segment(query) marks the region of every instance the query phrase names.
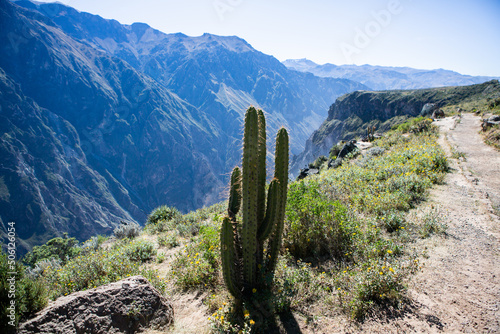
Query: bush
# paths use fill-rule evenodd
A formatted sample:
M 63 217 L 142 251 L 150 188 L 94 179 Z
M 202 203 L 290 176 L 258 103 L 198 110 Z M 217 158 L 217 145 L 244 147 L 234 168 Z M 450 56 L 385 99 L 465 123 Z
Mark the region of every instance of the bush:
M 427 238 L 434 234 L 445 234 L 447 229 L 447 223 L 442 222 L 442 218 L 440 213 L 437 208 L 430 208 L 423 212 L 421 219 L 420 230 L 419 228 L 419 233 L 422 238 Z
M 205 289 L 207 286 L 212 288 L 218 285 L 217 282 L 219 278 L 220 266 L 220 242 L 219 233 L 221 224 L 217 222 L 202 226 L 200 230 L 200 234 L 196 237 L 192 243 L 186 245 L 184 250 L 178 253 L 172 263 L 172 269 L 171 274 L 175 280 L 177 286 L 183 289 L 189 289 L 196 288 Z
M 147 219 L 146 224 L 156 224 L 162 221 L 168 221 L 172 220 L 177 217 L 181 216 L 181 214 L 179 210 L 174 207 L 169 207 L 165 205 L 162 205 L 151 212 Z
M 117 239 L 122 239 L 127 238 L 132 239 L 140 235 L 141 227 L 136 223 L 130 223 L 126 224 L 122 222 L 118 227 L 114 229 L 114 234 Z
M 25 274 L 25 270 L 21 263 L 9 260 L 6 254 L 2 251 L 0 254 L 0 328 L 2 333 L 14 333 L 19 321 L 26 319 L 33 315 L 47 305 L 47 291 L 42 281 L 29 279 Z M 8 324 L 12 320 L 9 316 L 10 312 L 8 308 L 11 304 L 11 300 L 15 300 L 14 327 Z M 17 273 L 15 275 L 9 274 L 13 272 Z
M 338 288 L 340 301 L 343 307 L 350 312 L 353 318 L 360 320 L 364 318 L 368 310 L 378 305 L 383 307 L 388 304 L 397 304 L 401 299 L 401 294 L 405 291 L 406 287 L 403 282 L 408 275 L 415 273 L 418 267 L 418 261 L 414 260 L 406 263 L 397 262 L 387 259 L 383 261 L 367 263 L 356 274 L 346 271 L 339 279 L 339 283 Z M 352 280 L 354 274 L 357 280 L 350 286 L 341 283 L 342 279 L 348 282 Z
M 170 220 L 156 220 L 156 222 L 147 223 L 144 230 L 148 233 L 155 234 L 161 233 L 167 231 L 171 231 L 176 230 L 179 235 L 183 237 L 191 237 L 196 236 L 199 232 L 200 228 L 205 221 L 211 218 L 217 219 L 217 218 L 225 213 L 227 209 L 227 202 L 220 202 L 209 207 L 205 207 L 188 213 L 182 216 L 174 207 L 173 211 L 178 213 L 172 215 Z M 156 216 L 156 213 L 161 207 L 154 211 L 150 216 Z M 172 209 L 164 206 L 165 210 L 162 211 L 167 211 Z
M 329 154 L 330 159 L 336 159 L 341 150 L 343 146 L 343 144 L 341 143 L 337 143 L 330 149 Z
M 60 268 L 62 263 L 60 259 L 52 258 L 48 259 L 44 259 L 42 260 L 37 262 L 34 268 L 28 267 L 25 270 L 26 276 L 31 279 L 34 280 L 38 279 L 44 272 L 44 271 L 50 267 L 55 268 Z
M 437 127 L 432 124 L 432 119 L 423 117 L 417 117 L 411 119 L 404 123 L 394 126 L 392 129 L 398 132 L 403 133 L 410 133 L 417 134 L 429 132 L 436 133 L 438 132 Z
M 323 164 L 327 163 L 328 159 L 327 157 L 322 155 L 323 156 L 318 157 L 314 162 L 309 164 L 309 168 L 322 169 L 320 168 L 324 165 Z
M 338 201 L 329 201 L 321 192 L 317 182 L 309 180 L 308 182 L 302 181 L 291 184 L 288 193 L 288 198 L 286 212 L 287 223 L 284 236 L 284 244 L 294 256 L 303 258 L 304 257 L 319 256 L 328 254 L 339 260 L 345 257 L 345 254 L 350 252 L 353 244 L 353 240 L 358 232 L 356 226 L 352 218 L 348 214 L 347 208 Z
M 372 147 L 366 151 L 366 155 L 370 157 L 374 157 L 382 155 L 387 150 L 381 147 Z
M 151 260 L 154 255 L 156 255 L 156 251 L 153 243 L 144 240 L 140 240 L 131 243 L 125 248 L 125 252 L 128 258 L 132 261 L 136 261 L 145 262 Z
M 135 246 L 136 242 L 125 240 L 116 243 L 110 248 L 105 249 L 100 248 L 95 251 L 91 251 L 84 255 L 80 255 L 70 260 L 61 267 L 49 267 L 45 270 L 41 279 L 46 285 L 49 292 L 49 298 L 54 299 L 60 296 L 114 282 L 129 276 L 142 275 L 148 279 L 159 291 L 164 291 L 166 284 L 164 281 L 158 278 L 158 274 L 154 271 L 145 269 L 141 265 L 142 258 L 149 258 L 155 252 L 147 250 L 143 251 L 137 246 Z
M 78 242 L 75 238 L 67 238 L 65 234 L 65 238 L 57 237 L 50 240 L 45 244 L 40 246 L 34 246 L 32 251 L 26 254 L 22 261 L 33 268 L 37 262 L 46 259 L 55 258 L 59 259 L 64 263 L 70 259 L 73 258 L 79 254 L 81 250 L 78 246 L 77 248 Z
M 171 248 L 179 246 L 179 242 L 177 237 L 177 233 L 173 232 L 169 232 L 158 236 L 158 243 L 160 247 L 164 247 Z
M 405 228 L 405 219 L 402 213 L 394 210 L 390 210 L 392 211 L 385 212 L 381 218 L 382 224 L 386 231 L 391 233 L 392 232 L 398 231 Z
M 81 245 L 81 248 L 84 250 L 96 250 L 109 238 L 101 235 L 97 235 L 92 237 Z

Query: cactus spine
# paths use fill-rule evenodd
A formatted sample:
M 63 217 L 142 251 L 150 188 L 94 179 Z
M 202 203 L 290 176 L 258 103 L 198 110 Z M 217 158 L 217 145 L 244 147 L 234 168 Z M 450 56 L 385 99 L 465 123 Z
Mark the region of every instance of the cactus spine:
M 274 177 L 270 184 L 266 199 L 265 185 L 266 181 L 266 126 L 263 111 L 251 107 L 246 111 L 243 147 L 243 155 L 242 170 L 237 167 L 232 171 L 228 209 L 228 214 L 223 220 L 221 232 L 221 254 L 223 274 L 226 285 L 231 294 L 238 300 L 251 297 L 253 289 L 270 289 L 281 243 L 284 222 L 288 177 L 288 132 L 283 128 L 278 131 L 276 142 L 275 163 L 275 170 Z M 237 213 L 242 210 L 242 222 L 237 221 Z

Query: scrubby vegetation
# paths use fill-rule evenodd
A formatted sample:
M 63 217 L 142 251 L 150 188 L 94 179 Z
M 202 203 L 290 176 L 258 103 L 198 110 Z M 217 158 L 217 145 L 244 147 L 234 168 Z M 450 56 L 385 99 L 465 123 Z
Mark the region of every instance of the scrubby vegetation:
M 11 267 L 6 254 L 2 252 L 0 254 L 0 331 L 3 333 L 12 333 L 13 327 L 8 323 L 12 321 L 17 325 L 21 321 L 33 315 L 47 304 L 47 287 L 43 282 L 36 280 L 32 280 L 25 272 L 23 265 L 19 262 L 15 262 L 14 268 Z M 8 317 L 11 313 L 9 307 L 11 307 L 11 300 L 15 301 L 14 315 L 15 319 Z M 15 295 L 14 299 L 11 294 Z M 11 273 L 15 273 L 13 276 Z
M 220 236 L 223 219 L 229 203 L 224 202 L 183 215 L 174 208 L 160 207 L 151 214 L 145 227 L 136 238 L 126 238 L 110 241 L 103 237 L 95 237 L 82 244 L 71 238 L 57 238 L 33 250 L 24 259 L 25 267 L 19 263 L 19 301 L 24 307 L 19 308 L 18 319 L 28 316 L 45 305 L 47 301 L 77 291 L 92 288 L 136 274 L 144 275 L 162 292 L 168 284 L 175 291 L 195 290 L 206 294 L 204 301 L 211 312 L 209 319 L 214 332 L 249 332 L 265 323 L 269 325 L 276 314 L 299 313 L 313 322 L 317 315 L 328 316 L 343 311 L 354 319 L 361 319 L 378 308 L 397 307 L 403 303 L 407 281 L 420 267 L 419 255 L 413 248 L 413 240 L 445 233 L 446 227 L 437 209 L 418 215 L 408 215 L 408 211 L 426 198 L 428 188 L 442 181 L 448 167 L 445 155 L 436 143 L 437 130 L 428 120 L 420 118 L 396 127 L 383 138 L 373 141 L 374 146 L 357 157 L 348 159 L 337 169 L 322 169 L 321 173 L 289 184 L 283 240 L 274 275 L 274 284 L 270 291 L 252 291 L 256 301 L 268 300 L 270 309 L 259 316 L 244 305 L 239 320 L 231 317 L 234 312 L 231 296 L 225 288 L 222 272 L 220 248 Z M 178 249 L 169 263 L 170 270 L 166 277 L 160 278 L 158 272 L 150 269 L 151 265 L 165 261 L 164 254 L 157 249 Z M 6 297 L 2 295 L 2 317 L 4 313 Z M 5 254 L 1 262 L 4 269 Z
M 76 256 L 80 253 L 81 249 L 75 246 L 79 243 L 75 238 L 67 238 L 65 234 L 64 238 L 60 237 L 57 237 L 50 240 L 45 244 L 40 246 L 35 246 L 32 251 L 27 254 L 23 259 L 24 263 L 30 266 L 33 266 L 37 263 L 42 260 L 48 260 L 54 258 L 58 259 L 64 263 L 68 260 Z
M 442 217 L 436 214 L 424 215 L 420 218 L 408 218 L 407 211 L 423 200 L 432 184 L 441 182 L 448 168 L 445 154 L 436 143 L 437 129 L 425 119 L 417 119 L 400 128 L 396 128 L 384 138 L 374 142 L 375 146 L 357 159 L 352 159 L 338 168 L 326 170 L 319 174 L 290 184 L 286 212 L 284 243 L 276 269 L 275 284 L 271 296 L 275 313 L 298 312 L 311 319 L 320 313 L 327 316 L 342 310 L 356 319 L 360 319 L 373 309 L 390 306 L 396 307 L 403 302 L 407 281 L 420 266 L 419 258 L 412 246 L 412 241 L 436 233 L 442 233 L 445 228 Z M 191 289 L 210 292 L 205 302 L 214 313 L 209 317 L 214 329 L 220 332 L 246 330 L 257 327 L 262 319 L 252 319 L 250 311 L 244 322 L 235 323 L 230 321 L 230 299 L 225 289 L 221 288 L 222 279 L 219 253 L 220 241 L 215 237 L 220 233 L 221 215 L 215 215 L 214 219 L 203 222 L 199 232 L 183 247 L 172 264 L 171 276 L 175 285 L 180 289 Z M 414 127 L 423 131 L 410 131 Z M 270 296 L 257 296 L 264 299 Z

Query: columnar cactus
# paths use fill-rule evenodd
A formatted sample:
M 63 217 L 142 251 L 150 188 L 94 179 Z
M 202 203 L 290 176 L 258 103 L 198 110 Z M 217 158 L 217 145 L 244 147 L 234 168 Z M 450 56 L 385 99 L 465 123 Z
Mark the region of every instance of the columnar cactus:
M 263 112 L 251 107 L 246 111 L 245 122 L 242 170 L 238 167 L 234 168 L 231 177 L 230 191 L 228 207 L 228 214 L 223 220 L 221 232 L 221 256 L 224 279 L 229 292 L 238 300 L 249 298 L 256 289 L 270 289 L 273 279 L 283 231 L 288 178 L 288 133 L 283 127 L 278 132 L 276 142 L 274 179 L 270 183 L 266 202 L 266 142 L 265 119 Z M 237 215 L 241 208 L 242 214 L 242 222 L 237 221 Z

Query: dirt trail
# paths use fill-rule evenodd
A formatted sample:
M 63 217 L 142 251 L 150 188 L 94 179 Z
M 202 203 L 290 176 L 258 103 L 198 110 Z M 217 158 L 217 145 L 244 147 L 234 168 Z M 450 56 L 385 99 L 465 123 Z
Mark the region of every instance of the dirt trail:
M 439 205 L 447 215 L 448 228 L 446 237 L 435 238 L 427 241 L 428 254 L 423 271 L 414 278 L 409 290 L 413 311 L 390 325 L 386 330 L 395 332 L 500 333 L 500 220 L 497 214 L 500 192 L 500 153 L 484 143 L 479 133 L 480 127 L 480 118 L 471 114 L 464 114 L 462 118 L 447 118 L 437 122 L 442 132 L 440 143 L 449 155 L 460 151 L 466 158 L 449 159 L 453 172 L 448 175 L 444 185 L 439 186 L 432 191 L 428 205 Z

